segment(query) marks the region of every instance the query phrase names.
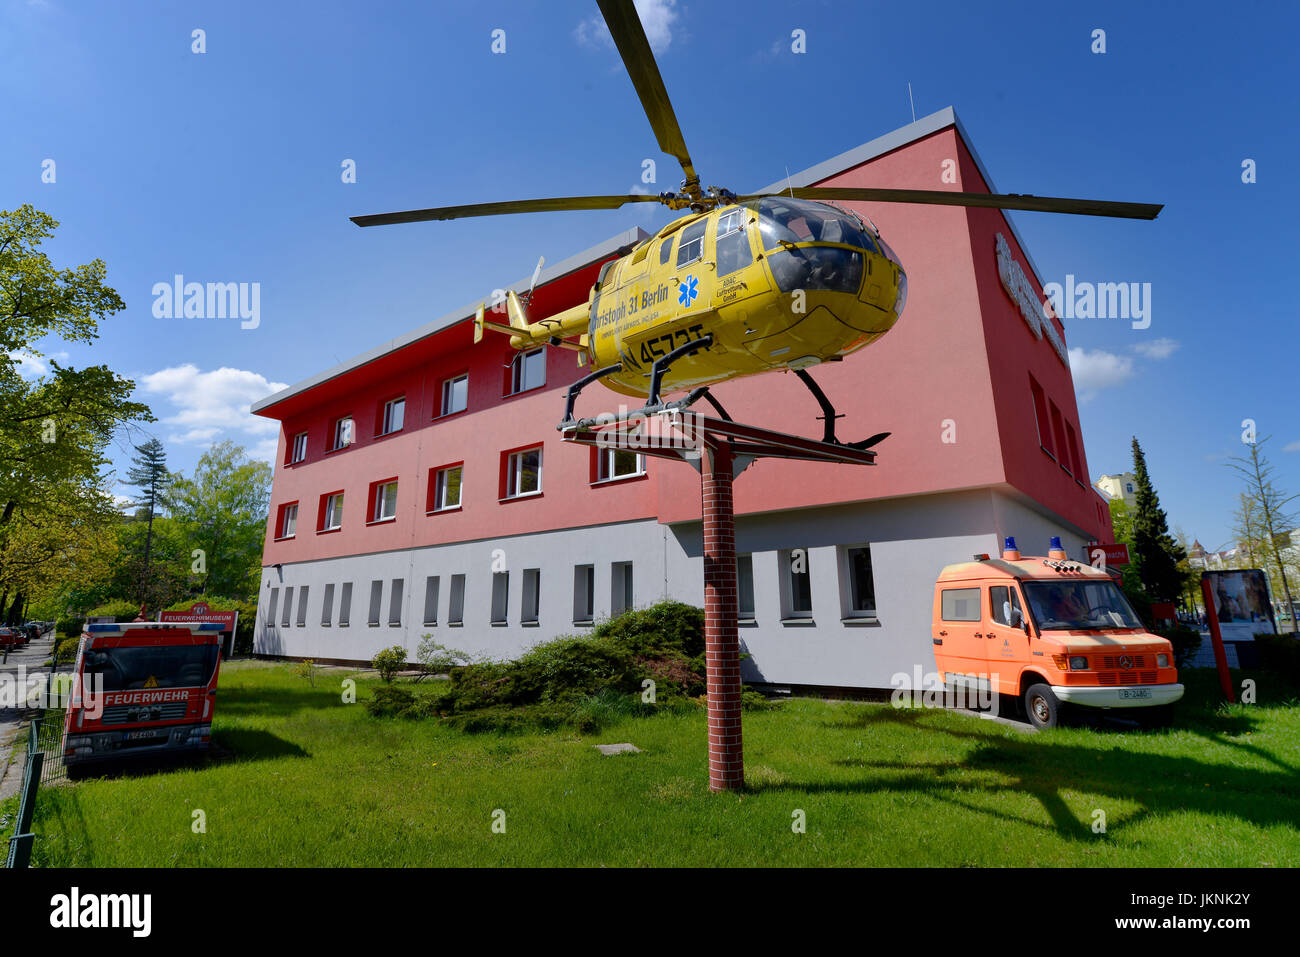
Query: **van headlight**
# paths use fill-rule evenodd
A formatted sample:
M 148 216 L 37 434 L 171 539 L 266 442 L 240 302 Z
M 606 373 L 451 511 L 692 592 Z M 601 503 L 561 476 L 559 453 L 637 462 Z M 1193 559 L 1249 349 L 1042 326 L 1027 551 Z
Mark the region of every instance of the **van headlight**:
M 1164 668 L 1169 666 L 1169 656 L 1166 654 L 1157 654 L 1157 664 L 1159 668 Z
M 1087 658 L 1084 656 L 1073 656 L 1069 658 L 1069 665 L 1071 670 L 1088 670 L 1088 665 Z

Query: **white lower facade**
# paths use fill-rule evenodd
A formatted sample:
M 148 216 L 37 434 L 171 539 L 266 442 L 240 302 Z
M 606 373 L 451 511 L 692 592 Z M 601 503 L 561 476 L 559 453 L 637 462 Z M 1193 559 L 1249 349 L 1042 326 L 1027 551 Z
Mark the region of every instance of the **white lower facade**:
M 267 656 L 365 662 L 383 648 L 400 644 L 413 662 L 422 636 L 431 633 L 441 645 L 499 659 L 513 658 L 532 645 L 566 634 L 580 634 L 628 605 L 642 607 L 669 598 L 703 606 L 701 524 L 667 526 L 654 519 L 323 560 L 263 568 L 254 651 Z M 895 675 L 934 671 L 930 626 L 934 580 L 942 567 L 981 552 L 999 554 L 1003 536 L 1014 535 L 1023 554 L 1046 554 L 1049 537 L 1058 534 L 1071 557 L 1082 558 L 1086 537 L 1009 489 L 974 490 L 739 517 L 736 523 L 736 552 L 742 563 L 740 636 L 745 680 L 776 685 L 889 689 Z M 342 621 L 344 585 L 351 585 L 345 625 Z

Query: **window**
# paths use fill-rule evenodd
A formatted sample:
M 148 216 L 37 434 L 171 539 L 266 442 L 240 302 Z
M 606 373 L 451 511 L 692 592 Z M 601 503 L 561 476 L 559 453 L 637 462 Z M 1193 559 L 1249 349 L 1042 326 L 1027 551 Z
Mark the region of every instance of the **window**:
M 382 603 L 382 595 L 383 585 L 382 580 L 372 580 L 370 597 L 368 623 L 371 626 L 378 626 L 380 622 L 380 618 Z
M 391 520 L 396 517 L 396 511 L 398 484 L 396 480 L 373 483 L 373 501 L 372 522 L 379 522 Z
M 1067 444 L 1071 465 L 1071 472 L 1077 478 L 1081 478 L 1083 474 L 1081 464 L 1078 448 L 1077 437 L 1074 428 L 1070 423 L 1066 422 L 1065 424 Z
M 426 581 L 426 587 L 423 622 L 426 625 L 437 625 L 437 611 L 439 600 L 440 576 L 427 576 Z
M 532 449 L 510 454 L 507 459 L 505 490 L 505 499 L 541 492 L 542 466 L 542 447 Z
M 752 252 L 744 225 L 745 210 L 735 209 L 723 214 L 718 220 L 716 246 L 717 276 L 722 277 L 750 265 L 753 260 Z
M 428 507 L 427 511 L 438 511 L 459 508 L 461 501 L 462 467 L 458 465 L 437 470 L 432 473 Z
M 859 616 L 870 617 L 875 615 L 876 607 L 870 546 L 847 548 L 845 553 L 847 570 L 849 599 L 848 616 Z
M 390 626 L 401 626 L 401 613 L 404 590 L 404 579 L 393 579 L 391 585 L 389 616 L 388 622 Z
M 615 616 L 619 615 L 633 607 L 633 562 L 612 562 L 611 569 L 611 614 Z
M 468 374 L 463 374 L 443 381 L 440 411 L 443 416 L 463 411 L 467 408 L 468 381 Z
M 1052 431 L 1055 441 L 1056 456 L 1062 468 L 1069 473 L 1068 451 L 1066 445 L 1062 417 L 1056 404 L 1049 400 L 1051 415 Z
M 401 430 L 404 423 L 404 408 L 405 400 L 403 396 L 386 402 L 383 407 L 379 435 L 386 435 Z
M 325 531 L 335 530 L 341 528 L 344 495 L 342 491 L 322 496 L 320 530 Z
M 546 362 L 545 347 L 517 354 L 511 361 L 510 369 L 509 395 L 539 387 L 545 384 Z
M 1126 483 L 1126 493 L 1130 494 L 1134 494 L 1134 485 L 1131 483 Z
M 703 242 L 707 219 L 701 219 L 684 228 L 681 233 L 676 266 L 681 267 L 701 259 L 703 255 Z
M 493 572 L 492 585 L 491 610 L 491 623 L 496 624 L 505 624 L 508 617 L 509 572 Z
M 753 561 L 751 555 L 737 556 L 737 580 L 738 614 L 739 619 L 743 621 L 753 621 L 755 617 L 755 602 L 753 572 Z
M 539 619 L 540 593 L 540 569 L 524 569 L 523 577 L 521 623 L 537 623 Z
M 321 624 L 327 627 L 331 625 L 332 609 L 335 591 L 335 585 L 332 583 L 325 585 L 323 596 Z
M 779 553 L 783 568 L 782 595 L 783 603 L 783 618 L 810 618 L 812 614 L 811 584 L 809 554 L 805 547 Z
M 279 538 L 291 538 L 296 536 L 296 524 L 298 512 L 298 502 L 282 505 L 280 511 Z
M 294 588 L 291 586 L 285 588 L 285 599 L 282 612 L 281 623 L 281 627 L 289 627 L 292 612 L 293 596 Z
M 463 612 L 466 577 L 464 574 L 452 575 L 449 602 L 448 623 L 457 627 L 463 623 Z
M 279 593 L 279 588 L 272 588 L 267 602 L 265 620 L 267 625 L 273 627 L 275 623 Z
M 304 460 L 306 456 L 306 449 L 308 432 L 301 432 L 294 436 L 292 442 L 291 451 L 290 464 L 296 463 Z
M 574 623 L 591 623 L 594 619 L 594 565 L 585 564 L 574 566 L 574 588 L 573 619 Z
M 304 627 L 306 622 L 308 600 L 309 586 L 300 586 L 299 593 L 297 619 L 296 623 L 298 627 Z
M 1031 374 L 1030 379 L 1031 392 L 1037 433 L 1040 446 L 1050 455 L 1054 455 L 1054 448 L 1050 431 L 1047 402 L 1043 391 Z
M 333 429 L 333 444 L 330 451 L 343 449 L 353 443 L 353 419 L 348 415 L 335 421 Z
M 347 627 L 350 623 L 350 609 L 352 594 L 352 582 L 346 582 L 342 584 L 340 596 L 338 623 L 340 627 Z
M 992 586 L 990 590 L 990 617 L 996 623 L 1013 627 L 1021 627 L 1024 617 L 1017 590 L 1008 586 Z
M 607 481 L 645 474 L 645 458 L 643 454 L 627 450 L 611 448 L 597 448 L 597 481 Z
M 943 621 L 976 622 L 981 621 L 980 600 L 980 588 L 945 589 L 941 591 L 941 617 Z
M 673 245 L 674 237 L 670 235 L 662 241 L 660 248 L 659 261 L 661 265 L 667 265 L 671 258 Z

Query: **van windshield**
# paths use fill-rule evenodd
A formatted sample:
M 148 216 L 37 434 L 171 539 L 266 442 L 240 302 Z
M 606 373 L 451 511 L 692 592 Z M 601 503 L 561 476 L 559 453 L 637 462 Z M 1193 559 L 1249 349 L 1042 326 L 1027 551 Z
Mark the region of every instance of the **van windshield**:
M 83 672 L 88 680 L 95 675 L 101 676 L 103 684 L 98 686 L 102 691 L 122 691 L 152 688 L 204 687 L 210 680 L 217 664 L 218 646 L 214 644 L 192 645 L 93 648 L 85 653 Z
M 1066 581 L 1022 582 L 1026 599 L 1041 630 L 1088 630 L 1141 628 L 1142 624 L 1121 592 L 1112 581 Z

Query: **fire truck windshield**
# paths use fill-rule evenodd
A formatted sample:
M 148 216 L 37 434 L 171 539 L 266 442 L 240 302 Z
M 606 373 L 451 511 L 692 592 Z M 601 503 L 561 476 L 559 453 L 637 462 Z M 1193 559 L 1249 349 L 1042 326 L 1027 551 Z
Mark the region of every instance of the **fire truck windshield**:
M 1040 628 L 1044 630 L 1075 630 L 1130 629 L 1142 627 L 1141 622 L 1117 586 L 1109 581 L 1052 580 L 1023 582 L 1026 597 Z
M 104 691 L 121 691 L 154 688 L 203 687 L 210 681 L 217 663 L 218 647 L 211 645 L 186 645 L 92 648 L 85 655 L 83 670 L 88 681 L 97 675 L 103 683 L 99 687 Z

